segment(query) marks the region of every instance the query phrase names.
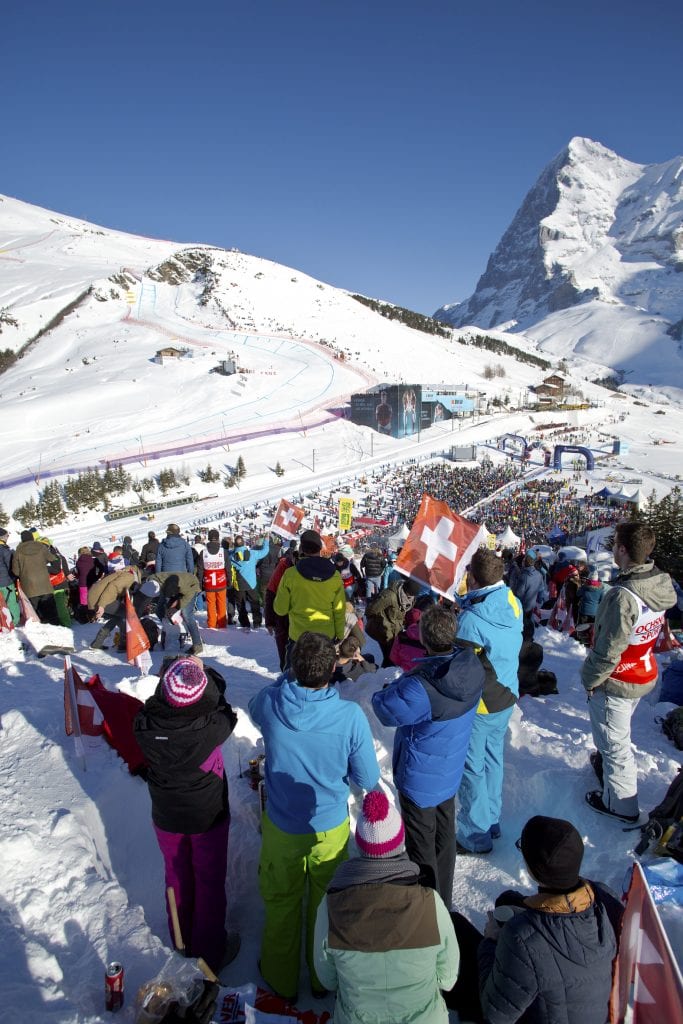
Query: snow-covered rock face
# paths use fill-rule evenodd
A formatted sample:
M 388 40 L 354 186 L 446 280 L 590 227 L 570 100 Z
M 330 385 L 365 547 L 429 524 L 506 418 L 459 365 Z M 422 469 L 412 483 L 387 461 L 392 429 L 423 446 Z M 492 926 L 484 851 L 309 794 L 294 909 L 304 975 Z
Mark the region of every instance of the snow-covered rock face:
M 668 357 L 683 304 L 683 157 L 662 164 L 646 166 L 627 161 L 600 144 L 587 139 L 576 138 L 547 166 L 529 193 L 491 257 L 473 295 L 466 302 L 445 306 L 435 315 L 457 327 L 472 323 L 487 329 L 510 321 L 536 339 L 547 338 L 549 331 L 542 323 L 549 315 L 562 322 L 561 312 L 582 304 L 624 306 L 657 319 L 662 343 L 661 357 Z M 575 351 L 586 336 L 585 323 L 575 338 Z M 618 360 L 611 365 L 625 370 L 627 364 Z

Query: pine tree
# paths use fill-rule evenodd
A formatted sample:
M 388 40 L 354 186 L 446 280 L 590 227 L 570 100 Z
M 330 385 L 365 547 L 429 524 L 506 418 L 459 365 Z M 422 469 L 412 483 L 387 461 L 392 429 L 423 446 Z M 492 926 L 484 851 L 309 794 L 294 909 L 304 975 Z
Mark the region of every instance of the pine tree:
M 66 511 L 62 499 L 61 488 L 56 480 L 46 485 L 40 495 L 37 507 L 38 516 L 41 526 L 50 527 L 61 523 L 66 517 Z
M 38 517 L 38 506 L 34 499 L 30 499 L 14 511 L 13 515 L 23 528 L 27 529 L 37 521 Z
M 278 477 L 280 477 L 284 474 L 285 470 L 284 469 L 279 461 L 276 462 L 275 471 L 274 469 L 275 473 Z
M 235 472 L 238 480 L 242 480 L 246 475 L 246 469 L 244 461 L 241 455 L 240 455 L 237 460 Z
M 4 507 L 0 503 L 0 527 L 5 528 L 9 521 L 9 515 L 5 512 Z

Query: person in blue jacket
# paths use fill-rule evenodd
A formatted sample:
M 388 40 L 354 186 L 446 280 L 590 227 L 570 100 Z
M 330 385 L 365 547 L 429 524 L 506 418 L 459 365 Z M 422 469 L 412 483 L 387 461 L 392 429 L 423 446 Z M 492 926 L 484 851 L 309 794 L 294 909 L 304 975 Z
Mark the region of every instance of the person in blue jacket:
M 475 713 L 481 697 L 485 674 L 480 660 L 470 645 L 460 646 L 455 642 L 456 620 L 453 611 L 441 605 L 434 605 L 423 612 L 419 622 L 420 640 L 429 655 L 412 670 L 372 696 L 374 712 L 384 725 L 396 727 L 393 754 L 393 774 L 406 831 L 406 848 L 410 859 L 419 865 L 448 908 L 451 904 L 456 849 L 454 797 L 459 787 Z
M 194 559 L 190 545 L 180 534 L 180 527 L 176 524 L 168 524 L 165 537 L 158 546 L 155 560 L 155 573 L 164 572 L 182 572 L 195 573 Z
M 481 548 L 473 555 L 467 574 L 467 594 L 462 598 L 457 627 L 457 640 L 469 641 L 483 648 L 489 663 L 482 704 L 473 724 L 459 795 L 459 808 L 457 818 L 457 834 L 458 852 L 488 854 L 492 849 L 492 840 L 500 835 L 500 817 L 502 801 L 504 741 L 509 721 L 519 693 L 518 668 L 522 636 L 523 611 L 519 600 L 503 582 L 504 562 L 492 551 Z
M 348 807 L 350 780 L 364 790 L 373 790 L 379 781 L 379 769 L 368 719 L 358 704 L 341 699 L 334 686 L 329 686 L 337 657 L 332 638 L 308 631 L 301 634 L 291 650 L 291 676 L 282 675 L 275 685 L 264 687 L 249 702 L 249 715 L 262 732 L 265 746 L 265 788 L 268 800 L 262 820 L 262 844 L 259 867 L 259 887 L 266 911 L 261 945 L 260 972 L 267 983 L 278 995 L 295 1002 L 298 989 L 302 925 L 302 907 L 306 893 L 306 953 L 313 994 L 326 994 L 314 968 L 313 945 L 317 909 L 339 864 L 346 859 L 350 829 Z
M 269 539 L 264 539 L 259 547 L 251 548 L 245 545 L 243 536 L 238 534 L 234 539 L 234 547 L 231 553 L 231 560 L 236 576 L 236 609 L 240 626 L 246 629 L 252 628 L 247 609 L 247 601 L 251 610 L 254 628 L 258 629 L 262 623 L 262 600 L 258 589 L 257 572 L 257 567 L 260 561 L 268 556 L 270 549 Z
M 532 616 L 533 611 L 539 602 L 539 598 L 544 586 L 543 576 L 535 566 L 536 554 L 532 548 L 525 556 L 520 570 L 511 584 L 511 589 L 522 605 L 523 615 L 523 640 L 533 639 L 534 627 Z

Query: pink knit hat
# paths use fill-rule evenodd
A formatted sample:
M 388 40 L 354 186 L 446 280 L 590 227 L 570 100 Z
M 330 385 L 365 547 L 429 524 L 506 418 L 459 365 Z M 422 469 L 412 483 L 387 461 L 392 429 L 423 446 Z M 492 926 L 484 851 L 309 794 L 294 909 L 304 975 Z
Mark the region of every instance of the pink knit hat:
M 174 707 L 186 707 L 199 701 L 203 695 L 208 681 L 202 667 L 197 662 L 190 658 L 180 658 L 171 663 L 164 674 L 162 682 L 162 690 L 167 703 Z
M 378 790 L 373 790 L 366 795 L 363 801 L 362 810 L 356 824 L 356 842 L 363 856 L 373 858 L 394 856 L 405 851 L 405 833 L 403 821 L 398 811 L 390 802 L 386 794 Z

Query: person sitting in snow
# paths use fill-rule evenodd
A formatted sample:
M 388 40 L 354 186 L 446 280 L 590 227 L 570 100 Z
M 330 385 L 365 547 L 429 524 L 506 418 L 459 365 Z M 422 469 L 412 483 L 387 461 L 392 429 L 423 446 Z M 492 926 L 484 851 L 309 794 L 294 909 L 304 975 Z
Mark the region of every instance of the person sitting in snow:
M 514 1024 L 522 1019 L 526 1024 L 607 1024 L 612 973 L 623 907 L 615 893 L 601 883 L 586 880 L 579 875 L 585 847 L 577 829 L 566 820 L 536 815 L 527 821 L 516 844 L 522 853 L 527 871 L 538 884 L 538 892 L 530 897 L 510 889 L 498 896 L 482 936 L 460 913 L 451 914 L 463 962 L 457 985 L 445 996 L 449 1008 L 456 1009 L 462 1020 L 492 1024 Z

